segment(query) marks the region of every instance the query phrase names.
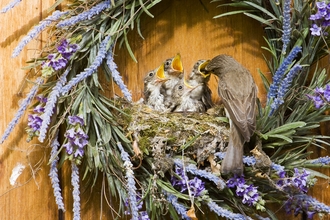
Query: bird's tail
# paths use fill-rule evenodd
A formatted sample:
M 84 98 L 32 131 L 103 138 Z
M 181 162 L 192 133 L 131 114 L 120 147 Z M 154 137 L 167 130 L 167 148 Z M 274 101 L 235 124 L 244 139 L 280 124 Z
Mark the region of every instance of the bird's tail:
M 244 141 L 245 143 L 243 136 L 240 134 L 238 129 L 234 123 L 232 123 L 231 129 L 228 146 L 227 149 L 226 154 L 223 161 L 222 160 L 221 168 L 221 172 L 224 174 L 232 173 L 234 174 L 241 175 L 243 172 L 244 167 L 243 166 L 243 153 Z

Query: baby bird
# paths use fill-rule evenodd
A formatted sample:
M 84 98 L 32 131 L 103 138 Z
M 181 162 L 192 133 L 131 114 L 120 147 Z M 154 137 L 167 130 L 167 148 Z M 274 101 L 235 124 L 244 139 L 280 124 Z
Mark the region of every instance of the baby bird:
M 194 65 L 192 70 L 190 74 L 185 76 L 185 78 L 186 84 L 192 86 L 190 87 L 194 87 L 201 86 L 197 89 L 201 91 L 198 92 L 201 93 L 199 99 L 204 106 L 206 110 L 212 107 L 213 106 L 212 99 L 211 97 L 212 93 L 208 86 L 208 80 L 209 82 L 211 72 L 206 71 L 205 68 L 211 60 L 206 60 L 202 59 L 197 61 Z M 194 92 L 197 93 L 197 91 Z
M 164 62 L 164 74 L 167 80 L 167 81 L 163 83 L 161 88 L 161 92 L 164 96 L 164 105 L 168 108 L 173 105 L 172 94 L 173 89 L 178 82 L 182 80 L 183 76 L 183 66 L 181 58 L 181 56 L 178 52 L 178 54 L 172 58 L 166 59 Z
M 173 105 L 171 107 L 171 111 L 174 112 L 204 112 L 208 109 L 207 108 L 203 102 L 202 99 L 203 94 L 205 89 L 203 84 L 199 84 L 195 86 L 192 86 L 186 82 L 185 78 L 184 80 L 178 82 L 176 86 L 173 89 L 173 93 L 172 97 L 173 101 Z
M 145 104 L 149 106 L 151 108 L 157 111 L 164 111 L 167 109 L 164 104 L 164 95 L 160 92 L 162 84 L 168 80 L 165 76 L 164 73 L 164 63 L 154 70 L 148 72 L 144 79 L 144 100 Z

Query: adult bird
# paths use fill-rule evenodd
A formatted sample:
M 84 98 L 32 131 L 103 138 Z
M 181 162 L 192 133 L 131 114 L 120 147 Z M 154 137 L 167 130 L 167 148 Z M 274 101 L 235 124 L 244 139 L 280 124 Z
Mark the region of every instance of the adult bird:
M 185 80 L 186 84 L 192 86 L 190 87 L 195 87 L 199 86 L 201 87 L 196 89 L 201 90 L 201 94 L 198 98 L 200 102 L 201 102 L 205 109 L 205 111 L 212 107 L 213 105 L 211 95 L 213 94 L 208 86 L 208 82 L 210 78 L 210 72 L 205 71 L 205 68 L 210 61 L 211 60 L 199 59 L 194 65 L 192 70 L 189 74 L 185 75 Z M 198 93 L 199 92 L 195 91 L 194 93 Z
M 238 174 L 239 175 L 243 173 L 243 152 L 244 143 L 250 141 L 250 138 L 253 134 L 256 128 L 256 108 L 257 88 L 252 76 L 249 71 L 233 58 L 227 55 L 218 55 L 211 60 L 205 68 L 206 71 L 210 71 L 219 78 L 218 87 L 218 93 L 221 98 L 230 121 L 230 132 L 229 141 L 225 157 L 221 165 L 221 172 L 225 174 L 230 173 Z
M 144 78 L 144 100 L 145 104 L 149 106 L 151 108 L 158 111 L 164 111 L 167 109 L 164 104 L 164 95 L 160 92 L 162 84 L 168 80 L 165 76 L 164 73 L 164 63 L 157 68 L 147 73 L 145 77 Z

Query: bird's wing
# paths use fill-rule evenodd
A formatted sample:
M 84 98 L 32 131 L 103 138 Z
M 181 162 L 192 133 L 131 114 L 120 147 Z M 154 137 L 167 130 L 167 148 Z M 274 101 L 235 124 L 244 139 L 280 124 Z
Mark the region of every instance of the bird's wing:
M 218 89 L 219 95 L 222 99 L 223 103 L 229 114 L 230 118 L 240 130 L 242 135 L 246 141 L 249 141 L 255 130 L 256 104 L 256 97 L 257 89 L 253 80 L 252 76 L 248 73 L 243 74 L 231 73 L 225 73 L 219 80 L 219 85 Z

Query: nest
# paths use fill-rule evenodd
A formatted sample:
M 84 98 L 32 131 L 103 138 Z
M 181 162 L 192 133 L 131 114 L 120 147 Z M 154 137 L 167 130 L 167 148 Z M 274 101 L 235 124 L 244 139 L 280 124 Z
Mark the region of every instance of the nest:
M 222 105 L 216 106 L 205 113 L 166 113 L 154 111 L 144 104 L 136 103 L 131 106 L 131 121 L 127 127 L 127 131 L 132 134 L 134 141 L 133 148 L 136 147 L 143 152 L 144 157 L 152 157 L 152 168 L 154 172 L 163 176 L 165 172 L 172 168 L 173 163 L 170 158 L 183 155 L 193 160 L 199 165 L 203 165 L 208 169 L 212 169 L 213 173 L 220 168 L 212 167 L 212 164 L 217 164 L 214 160 L 214 153 L 223 151 L 228 142 L 229 130 L 229 125 L 224 115 L 224 109 Z

